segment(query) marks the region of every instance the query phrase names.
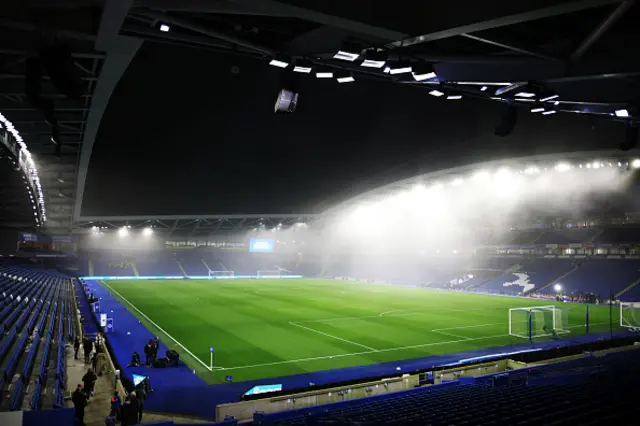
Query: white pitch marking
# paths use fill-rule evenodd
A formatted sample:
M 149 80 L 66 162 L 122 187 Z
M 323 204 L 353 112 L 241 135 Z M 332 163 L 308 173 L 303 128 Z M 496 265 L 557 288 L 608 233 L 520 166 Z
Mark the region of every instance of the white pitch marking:
M 345 339 L 311 328 L 300 325 L 294 322 L 289 322 L 289 324 L 320 334 L 325 336 L 358 346 L 368 349 L 372 352 L 376 352 L 377 350 L 371 347 L 355 342 Z
M 432 332 L 449 336 L 453 337 L 460 338 L 467 340 L 468 340 L 472 339 L 470 338 L 452 333 L 448 332 L 441 331 L 437 330 L 431 330 L 431 332 Z
M 141 311 L 114 289 L 104 281 L 100 282 L 105 286 L 111 291 L 118 296 L 128 304 L 136 311 L 157 328 L 171 339 L 208 370 L 211 371 L 211 368 L 196 356 L 177 340 L 158 325 L 145 314 Z
M 488 339 L 509 336 L 506 334 L 499 335 L 496 335 L 469 339 L 448 341 L 423 344 L 399 347 L 389 348 L 372 351 L 368 351 L 326 356 L 289 360 L 267 363 L 241 366 L 231 367 L 220 370 L 224 371 L 240 369 L 246 369 L 267 366 L 277 365 L 326 359 L 370 354 L 374 353 L 395 351 L 400 350 L 413 349 L 423 347 L 433 346 L 477 340 Z

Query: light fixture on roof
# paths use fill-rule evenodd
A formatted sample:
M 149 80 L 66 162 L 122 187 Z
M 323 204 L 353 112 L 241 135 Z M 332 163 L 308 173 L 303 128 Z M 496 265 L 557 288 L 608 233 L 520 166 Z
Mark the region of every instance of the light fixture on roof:
M 542 115 L 551 115 L 556 113 L 556 111 L 554 110 L 550 110 L 546 111 L 544 111 L 543 110 Z
M 452 91 L 448 93 L 446 99 L 449 100 L 457 100 L 462 99 L 462 95 L 458 92 Z
M 142 234 L 143 236 L 148 237 L 152 235 L 153 235 L 153 229 L 149 227 L 147 227 L 143 229 Z
M 294 65 L 293 71 L 299 73 L 304 73 L 308 74 L 311 73 L 312 69 L 312 64 L 310 61 L 302 60 L 296 60 L 295 64 Z
M 480 90 L 480 91 L 484 91 L 483 92 L 487 90 L 488 88 L 489 87 L 485 85 L 481 87 Z
M 536 113 L 545 111 L 545 108 L 541 106 L 537 105 L 535 105 L 529 110 L 533 113 Z
M 519 92 L 515 94 L 515 97 L 530 98 L 532 98 L 536 96 L 536 94 L 531 92 L 526 92 L 522 91 L 524 92 Z
M 634 159 L 631 163 L 631 167 L 635 169 L 639 169 L 640 167 L 640 159 Z
M 389 70 L 388 73 L 392 75 L 396 75 L 408 73 L 411 73 L 413 69 L 411 65 L 405 62 L 398 61 L 388 62 L 388 66 Z
M 544 97 L 541 98 L 540 101 L 543 102 L 549 101 L 555 99 L 559 97 L 559 95 L 557 94 L 551 94 L 553 95 L 548 95 Z
M 170 26 L 166 24 L 161 24 L 159 29 L 160 29 L 161 32 L 169 32 L 170 30 Z
M 432 64 L 425 63 L 421 63 L 415 65 L 412 69 L 412 75 L 416 81 L 424 81 L 438 77 Z
M 282 76 L 282 88 L 278 94 L 274 107 L 274 113 L 290 113 L 294 112 L 297 106 L 299 95 L 297 90 L 298 84 L 298 75 L 291 72 L 285 71 Z
M 630 117 L 629 111 L 626 109 L 618 109 L 620 110 L 615 110 L 615 116 L 623 118 Z
M 557 101 L 557 100 L 553 102 L 554 106 L 558 106 L 560 103 L 560 101 Z
M 380 69 L 385 65 L 387 58 L 386 54 L 382 51 L 365 51 L 365 58 L 360 66 L 364 67 Z
M 327 68 L 320 68 L 320 67 L 316 69 L 316 78 L 323 79 L 329 79 L 333 78 L 334 74 L 332 70 Z
M 342 72 L 338 74 L 336 79 L 338 83 L 347 83 L 354 82 L 355 78 L 353 77 L 352 73 L 348 72 Z
M 444 96 L 444 92 L 440 91 L 441 90 L 434 89 L 429 92 L 429 94 L 433 96 L 438 97 Z
M 288 67 L 290 62 L 288 58 L 286 58 L 283 56 L 279 56 L 272 58 L 269 63 L 269 65 L 280 68 L 286 68 Z

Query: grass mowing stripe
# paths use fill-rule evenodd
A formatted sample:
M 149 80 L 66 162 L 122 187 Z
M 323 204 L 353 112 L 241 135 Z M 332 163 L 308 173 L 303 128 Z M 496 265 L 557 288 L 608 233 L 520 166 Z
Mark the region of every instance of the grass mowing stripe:
M 211 370 L 210 366 L 208 366 L 172 336 L 158 325 L 145 314 L 104 281 L 101 281 L 102 284 L 128 304 L 137 312 L 158 329 L 171 339 L 184 350 L 208 370 Z
M 291 325 L 305 329 L 314 332 L 318 333 L 325 336 L 358 346 L 368 349 L 373 352 L 376 352 L 377 350 L 368 346 L 332 335 L 324 332 L 307 327 L 298 324 L 294 322 L 289 322 Z

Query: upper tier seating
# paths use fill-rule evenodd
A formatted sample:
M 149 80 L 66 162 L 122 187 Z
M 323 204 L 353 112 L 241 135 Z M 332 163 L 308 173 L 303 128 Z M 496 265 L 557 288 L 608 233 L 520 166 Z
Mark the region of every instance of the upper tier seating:
M 552 230 L 545 232 L 534 241 L 535 244 L 560 244 L 583 243 L 591 242 L 595 238 L 602 232 L 602 229 L 596 228 L 577 228 L 573 229 Z
M 64 383 L 66 363 L 65 341 L 74 337 L 71 280 L 55 271 L 43 271 L 27 265 L 4 262 L 0 264 L 0 397 L 0 411 L 64 407 Z
M 254 425 L 361 425 L 459 425 L 463 424 L 484 425 L 610 424 L 623 424 L 640 413 L 640 407 L 628 394 L 640 385 L 640 349 L 634 349 L 598 357 L 585 357 L 576 360 L 474 378 L 466 377 L 456 381 L 394 393 L 334 403 L 321 406 L 268 414 L 254 414 Z
M 583 263 L 568 275 L 557 282 L 562 285 L 563 292 L 569 294 L 578 292 L 599 294 L 602 298 L 607 299 L 610 291 L 615 294 L 640 278 L 640 262 L 636 260 L 610 259 L 594 259 Z M 542 293 L 551 294 L 555 294 L 555 291 L 551 286 L 542 290 Z
M 527 293 L 548 284 L 554 280 L 569 272 L 573 266 L 573 262 L 568 259 L 550 259 L 538 258 L 526 262 L 516 270 L 512 272 L 504 274 L 478 287 L 478 290 L 492 293 L 507 294 Z

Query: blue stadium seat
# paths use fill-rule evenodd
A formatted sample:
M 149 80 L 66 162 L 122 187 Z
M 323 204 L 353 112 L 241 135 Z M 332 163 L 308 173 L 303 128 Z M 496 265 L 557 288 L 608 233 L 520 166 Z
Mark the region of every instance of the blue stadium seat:
M 22 399 L 23 394 L 24 390 L 24 385 L 22 381 L 17 381 L 13 386 L 11 393 L 10 400 L 10 411 L 17 411 L 21 409 Z

